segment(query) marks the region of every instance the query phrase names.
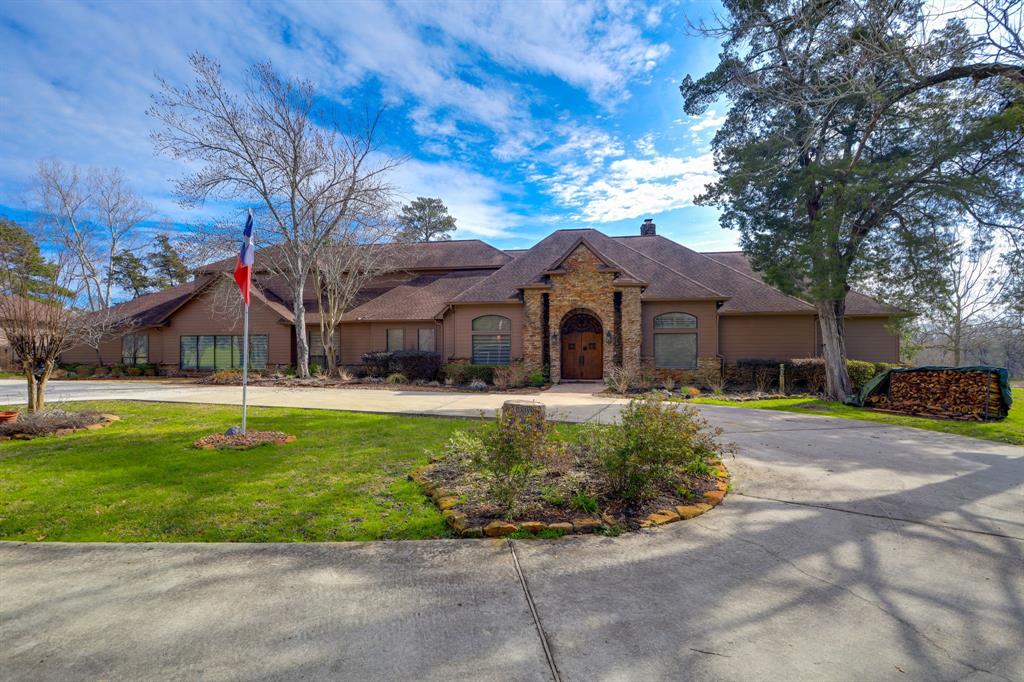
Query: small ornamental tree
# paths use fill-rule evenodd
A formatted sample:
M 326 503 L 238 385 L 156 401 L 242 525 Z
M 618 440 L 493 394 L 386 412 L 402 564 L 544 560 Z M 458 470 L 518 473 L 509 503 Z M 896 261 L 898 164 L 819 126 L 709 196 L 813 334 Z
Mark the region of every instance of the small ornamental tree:
M 722 96 L 732 104 L 726 120 L 712 142 L 718 179 L 697 202 L 722 208 L 722 226 L 738 230 L 742 247 L 768 282 L 815 305 L 819 318 L 829 398 L 844 399 L 852 389 L 846 367 L 844 318 L 850 282 L 905 268 L 938 269 L 952 242 L 947 236 L 963 215 L 970 215 L 980 231 L 1003 230 L 1012 242 L 1024 229 L 1024 58 L 1015 22 L 1006 23 L 994 37 L 973 35 L 960 17 L 926 17 L 923 2 L 896 0 L 848 0 L 833 2 L 724 0 L 727 15 L 719 25 L 701 30 L 724 41 L 717 68 L 697 80 L 687 76 L 681 86 L 685 112 L 699 116 Z M 995 49 L 990 42 L 1001 35 L 1008 49 Z M 984 6 L 997 9 L 1011 0 L 993 0 Z

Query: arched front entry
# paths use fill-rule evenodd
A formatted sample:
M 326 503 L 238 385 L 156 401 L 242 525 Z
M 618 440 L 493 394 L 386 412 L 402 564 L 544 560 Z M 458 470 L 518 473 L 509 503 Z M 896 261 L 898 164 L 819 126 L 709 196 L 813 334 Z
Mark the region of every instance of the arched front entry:
M 572 312 L 564 319 L 561 329 L 561 380 L 599 380 L 603 378 L 603 338 L 601 322 L 592 314 L 585 312 Z

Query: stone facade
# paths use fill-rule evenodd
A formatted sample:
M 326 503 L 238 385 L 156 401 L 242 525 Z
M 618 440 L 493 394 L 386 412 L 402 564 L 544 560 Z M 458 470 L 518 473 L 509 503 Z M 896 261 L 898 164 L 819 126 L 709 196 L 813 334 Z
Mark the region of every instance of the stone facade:
M 601 322 L 603 337 L 603 366 L 605 371 L 612 366 L 614 349 L 614 275 L 593 252 L 583 244 L 579 244 L 563 262 L 561 268 L 565 273 L 550 274 L 549 325 L 550 330 L 551 380 L 557 382 L 561 377 L 561 325 L 570 313 L 580 311 L 590 312 Z
M 640 369 L 641 363 L 642 327 L 641 287 L 636 286 L 622 288 L 621 321 L 622 366 L 626 369 L 636 371 Z
M 544 328 L 542 299 L 544 292 L 538 289 L 525 289 L 523 293 L 523 328 L 522 351 L 524 364 L 532 370 L 543 368 Z

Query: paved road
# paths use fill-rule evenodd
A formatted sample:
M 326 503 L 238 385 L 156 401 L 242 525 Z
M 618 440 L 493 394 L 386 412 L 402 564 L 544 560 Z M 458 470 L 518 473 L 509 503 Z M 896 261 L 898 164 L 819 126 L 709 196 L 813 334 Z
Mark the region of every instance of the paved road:
M 721 408 L 704 411 L 738 447 L 730 463 L 736 487 L 723 505 L 696 520 L 617 538 L 569 538 L 558 541 L 444 541 L 293 545 L 0 544 L 0 677 L 15 679 L 467 679 L 534 680 L 579 680 L 736 679 L 791 680 L 1024 680 L 1024 448 L 922 431 L 781 413 Z

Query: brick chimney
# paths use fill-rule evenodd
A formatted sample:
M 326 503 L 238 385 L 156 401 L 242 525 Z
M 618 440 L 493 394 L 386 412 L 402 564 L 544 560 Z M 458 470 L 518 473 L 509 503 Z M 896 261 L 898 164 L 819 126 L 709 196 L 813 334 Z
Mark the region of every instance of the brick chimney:
M 640 232 L 641 236 L 656 236 L 656 225 L 652 219 L 649 218 L 644 220 Z

